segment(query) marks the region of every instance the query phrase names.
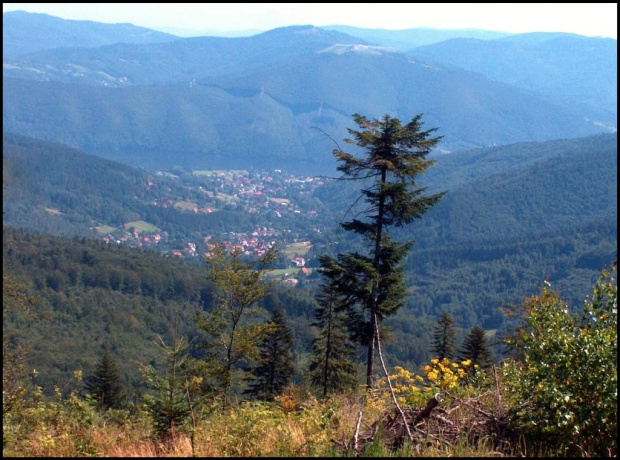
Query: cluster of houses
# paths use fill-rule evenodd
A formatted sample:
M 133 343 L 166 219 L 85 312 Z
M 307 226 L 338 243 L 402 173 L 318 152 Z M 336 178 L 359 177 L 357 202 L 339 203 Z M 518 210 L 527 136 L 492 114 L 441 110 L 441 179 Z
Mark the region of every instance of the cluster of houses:
M 229 232 L 225 233 L 221 243 L 225 246 L 228 251 L 232 251 L 237 250 L 246 255 L 250 255 L 258 257 L 262 257 L 271 248 L 275 246 L 276 242 L 275 238 L 280 235 L 273 228 L 261 227 L 257 227 L 249 234 L 245 233 Z M 208 250 L 211 246 L 212 236 L 206 236 L 203 240 Z
M 273 209 L 280 218 L 284 212 L 298 213 L 302 212 L 290 198 L 294 196 L 311 194 L 316 188 L 324 183 L 322 179 L 311 177 L 300 177 L 286 176 L 280 169 L 272 172 L 262 171 L 253 173 L 228 171 L 213 172 L 197 176 L 202 184 L 196 187 L 202 193 L 201 204 L 196 203 L 192 206 L 185 202 L 170 197 L 150 200 L 151 205 L 165 207 L 179 207 L 195 213 L 203 213 L 207 214 L 213 212 L 223 205 L 232 204 L 243 207 L 247 212 L 253 213 L 262 212 L 266 209 Z M 154 183 L 152 179 L 147 179 L 146 190 L 150 191 Z M 309 216 L 316 216 L 317 210 L 306 210 Z M 158 170 L 154 175 L 161 176 L 165 174 Z
M 248 212 L 264 212 L 266 208 L 274 211 L 276 215 L 281 217 L 284 213 L 302 213 L 293 202 L 293 197 L 312 193 L 319 186 L 323 184 L 323 180 L 312 177 L 295 177 L 286 175 L 280 170 L 247 173 L 230 171 L 224 172 L 214 172 L 209 175 L 200 176 L 202 185 L 197 188 L 203 192 L 206 199 L 202 203 L 191 206 L 191 202 L 184 201 L 179 197 L 169 197 L 151 200 L 150 204 L 165 207 L 178 207 L 194 213 L 211 213 L 224 203 L 234 202 Z M 281 232 L 269 227 L 257 227 L 250 233 L 228 232 L 218 237 L 229 250 L 239 250 L 245 255 L 261 257 L 282 238 Z M 135 247 L 148 247 L 158 245 L 168 239 L 168 232 L 150 233 L 119 229 L 102 237 L 106 243 L 126 244 Z M 174 250 L 169 253 L 175 257 L 197 257 L 205 253 L 203 247 L 208 252 L 212 237 L 208 235 L 203 237 L 199 245 L 194 242 L 187 242 L 183 248 Z M 290 260 L 291 267 L 307 270 L 304 257 L 295 257 Z M 148 179 L 145 187 L 148 192 L 154 185 L 153 179 Z M 316 210 L 310 209 L 303 212 L 311 217 L 316 215 Z M 155 172 L 155 176 L 161 176 L 165 173 Z
M 272 172 L 263 171 L 259 173 L 240 173 L 224 172 L 214 173 L 208 176 L 204 176 L 204 185 L 198 188 L 216 200 L 220 194 L 238 201 L 244 205 L 248 212 L 256 212 L 266 207 L 274 207 L 279 212 L 301 212 L 289 199 L 292 194 L 311 194 L 319 186 L 323 184 L 323 180 L 312 177 L 302 177 L 298 178 L 287 176 L 280 169 Z M 316 210 L 311 210 L 310 213 L 316 214 Z
M 150 246 L 159 244 L 161 241 L 167 239 L 169 233 L 165 232 L 145 235 L 141 236 L 138 231 L 135 230 L 132 232 L 126 230 L 122 236 L 116 236 L 111 233 L 106 234 L 102 238 L 103 241 L 107 243 L 126 244 L 136 247 Z

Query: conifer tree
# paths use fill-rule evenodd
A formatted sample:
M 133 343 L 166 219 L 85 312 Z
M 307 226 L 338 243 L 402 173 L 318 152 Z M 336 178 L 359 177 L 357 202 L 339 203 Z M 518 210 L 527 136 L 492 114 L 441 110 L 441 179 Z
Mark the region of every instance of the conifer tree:
M 367 388 L 372 388 L 376 328 L 384 317 L 395 313 L 404 303 L 406 288 L 402 263 L 413 243 L 407 242 L 401 244 L 389 238 L 389 227 L 400 227 L 420 217 L 440 200 L 444 193 L 424 195 L 425 188 L 418 188 L 416 178 L 435 162 L 425 158 L 439 142 L 442 137 L 431 137 L 436 128 L 422 131 L 421 113 L 404 126 L 399 119 L 385 115 L 380 119 L 370 120 L 358 114 L 353 114 L 354 119 L 361 131 L 347 129 L 354 139 L 345 139 L 346 143 L 354 144 L 365 150 L 365 156 L 360 158 L 338 148 L 333 151 L 335 157 L 341 164 L 337 169 L 344 174 L 343 179 L 371 180 L 372 184 L 361 191 L 368 205 L 361 214 L 363 219 L 356 218 L 341 225 L 345 230 L 354 232 L 365 238 L 369 246 L 368 255 L 353 253 L 338 256 L 342 271 L 339 289 L 348 302 L 352 330 L 357 339 L 367 347 Z
M 484 329 L 479 326 L 474 326 L 466 338 L 460 351 L 460 361 L 471 360 L 471 373 L 476 374 L 475 364 L 476 365 L 483 369 L 488 368 L 491 364 L 492 354 L 487 344 Z
M 350 342 L 347 332 L 347 319 L 343 310 L 337 290 L 334 284 L 340 270 L 332 263 L 332 259 L 326 256 L 320 256 L 321 269 L 320 270 L 326 279 L 317 296 L 318 305 L 315 310 L 313 325 L 318 329 L 318 335 L 313 341 L 311 351 L 311 360 L 309 368 L 312 384 L 322 389 L 324 397 L 331 391 L 341 391 L 353 387 L 356 382 L 356 370 L 353 358 L 355 351 L 355 346 Z
M 260 399 L 270 400 L 279 395 L 290 382 L 294 371 L 293 356 L 291 351 L 293 344 L 293 334 L 287 325 L 284 312 L 279 309 L 274 309 L 272 317 L 270 330 L 260 346 L 259 365 L 253 370 L 254 381 L 246 393 Z
M 446 312 L 443 312 L 438 322 L 434 332 L 431 351 L 434 357 L 438 358 L 440 360 L 447 358 L 451 360 L 455 358 L 455 339 L 454 320 L 452 316 Z
M 85 380 L 85 388 L 92 396 L 97 403 L 99 408 L 106 410 L 111 408 L 116 409 L 122 408 L 125 402 L 126 396 L 122 384 L 120 383 L 121 377 L 117 364 L 112 355 L 107 351 L 105 351 L 101 360 L 96 368 L 95 372 Z
M 186 370 L 188 345 L 184 337 L 177 341 L 175 329 L 172 347 L 168 346 L 158 335 L 158 344 L 166 358 L 165 376 L 161 376 L 152 366 L 142 366 L 141 371 L 146 380 L 147 385 L 153 392 L 144 396 L 153 420 L 155 431 L 161 438 L 165 438 L 173 434 L 183 423 L 187 419 L 190 412 L 186 397 L 186 385 L 187 377 Z

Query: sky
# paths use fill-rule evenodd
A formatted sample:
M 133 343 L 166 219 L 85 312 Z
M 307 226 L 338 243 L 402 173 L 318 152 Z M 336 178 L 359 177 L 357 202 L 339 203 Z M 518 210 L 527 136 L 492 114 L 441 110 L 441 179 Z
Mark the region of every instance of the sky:
M 125 3 L 3 3 L 3 12 L 18 10 L 48 14 L 65 19 L 86 20 L 108 23 L 130 23 L 138 26 L 155 29 L 169 28 L 228 32 L 239 31 L 263 31 L 275 28 L 296 25 L 326 26 L 331 25 L 346 25 L 364 28 L 397 30 L 424 27 L 439 29 L 480 29 L 515 33 L 538 32 L 568 32 L 592 37 L 599 36 L 617 39 L 617 3 L 375 3 Z

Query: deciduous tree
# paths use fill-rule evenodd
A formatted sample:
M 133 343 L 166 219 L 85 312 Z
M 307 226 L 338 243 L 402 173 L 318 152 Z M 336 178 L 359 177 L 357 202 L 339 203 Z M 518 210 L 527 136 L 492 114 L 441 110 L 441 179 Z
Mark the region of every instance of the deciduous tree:
M 572 310 L 547 283 L 540 294 L 525 299 L 522 310 L 523 323 L 509 340 L 518 351 L 513 359 L 507 359 L 503 368 L 503 381 L 507 390 L 507 400 L 511 402 L 510 415 L 529 441 L 566 457 L 578 456 L 617 457 L 617 435 L 618 431 L 617 366 L 618 359 L 617 290 L 616 268 L 613 264 L 609 270 L 603 270 L 593 287 L 592 295 L 584 301 L 580 314 Z
M 220 394 L 227 400 L 236 392 L 243 390 L 245 380 L 252 376 L 247 370 L 259 358 L 259 346 L 270 330 L 270 325 L 264 321 L 264 311 L 257 303 L 268 294 L 272 282 L 263 279 L 266 268 L 276 258 L 276 251 L 272 249 L 259 259 L 247 263 L 242 260 L 242 253 L 238 250 L 228 251 L 223 244 L 217 244 L 211 249 L 211 253 L 206 259 L 208 270 L 208 280 L 212 282 L 216 289 L 214 306 L 210 311 L 196 315 L 196 321 L 200 328 L 207 333 L 207 339 L 202 346 L 206 353 L 204 371 L 212 390 Z

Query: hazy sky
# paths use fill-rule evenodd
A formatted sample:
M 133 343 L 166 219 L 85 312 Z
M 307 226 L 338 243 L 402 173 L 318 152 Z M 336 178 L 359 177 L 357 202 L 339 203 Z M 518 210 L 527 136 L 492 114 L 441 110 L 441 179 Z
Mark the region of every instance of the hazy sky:
M 278 27 L 294 25 L 347 25 L 365 28 L 404 29 L 423 27 L 446 29 L 471 28 L 519 33 L 536 31 L 545 32 L 569 32 L 587 36 L 600 36 L 617 38 L 617 3 L 423 3 L 398 4 L 392 3 L 175 3 L 3 3 L 3 12 L 18 10 L 44 13 L 63 18 L 111 23 L 127 22 L 147 28 L 168 27 L 201 30 L 235 31 L 250 30 L 268 30 Z

